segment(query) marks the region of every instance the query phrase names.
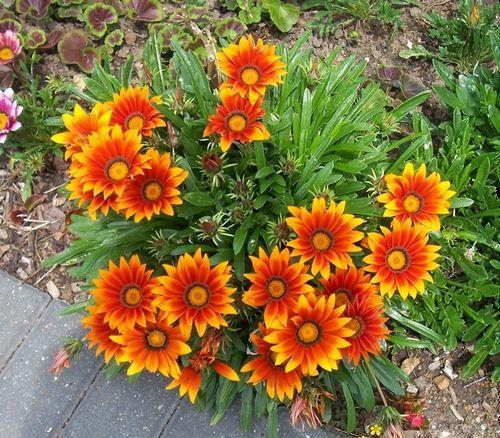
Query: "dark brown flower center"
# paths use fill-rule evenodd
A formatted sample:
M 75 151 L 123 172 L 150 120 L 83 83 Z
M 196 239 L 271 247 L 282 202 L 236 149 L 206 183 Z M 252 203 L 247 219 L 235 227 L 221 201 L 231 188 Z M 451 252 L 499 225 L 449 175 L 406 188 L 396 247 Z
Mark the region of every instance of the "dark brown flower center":
M 335 296 L 335 303 L 337 307 L 344 305 L 348 305 L 349 304 L 352 297 L 352 295 L 351 291 L 345 288 L 339 288 L 334 292 Z
M 258 67 L 254 66 L 245 66 L 245 67 L 241 69 L 240 76 L 241 81 L 245 84 L 251 86 L 251 85 L 255 85 L 260 79 L 260 75 Z
M 200 309 L 204 307 L 208 304 L 210 297 L 210 293 L 209 288 L 205 285 L 201 283 L 193 283 L 186 288 L 184 295 L 185 302 L 190 306 L 195 308 Z
M 386 264 L 393 272 L 400 273 L 405 272 L 409 268 L 410 264 L 410 255 L 407 249 L 403 247 L 396 247 L 389 250 L 386 257 Z
M 286 294 L 288 290 L 288 286 L 282 277 L 278 276 L 272 276 L 267 280 L 266 285 L 266 290 L 272 299 L 278 299 L 282 297 Z
M 146 201 L 156 201 L 162 196 L 163 192 L 163 185 L 160 181 L 156 180 L 145 181 L 141 189 L 142 198 Z
M 356 333 L 351 337 L 355 339 L 361 336 L 364 332 L 366 327 L 366 325 L 363 319 L 358 316 L 355 316 L 347 323 L 345 327 L 350 329 L 354 331 Z
M 306 321 L 299 326 L 296 332 L 297 340 L 302 344 L 308 346 L 314 344 L 318 342 L 321 334 L 321 330 L 319 326 L 314 322 L 310 321 Z
M 120 294 L 120 301 L 125 307 L 132 308 L 138 307 L 141 304 L 143 296 L 139 286 L 136 284 L 128 284 L 123 287 Z
M 167 335 L 163 331 L 158 329 L 154 329 L 154 330 L 148 332 L 146 336 L 146 340 L 149 347 L 153 349 L 160 349 L 164 348 L 167 342 Z
M 331 232 L 323 228 L 319 228 L 312 233 L 310 239 L 311 244 L 315 250 L 322 252 L 326 252 L 332 248 L 334 241 L 333 236 Z
M 120 181 L 127 177 L 130 167 L 129 161 L 122 157 L 116 157 L 110 160 L 109 160 L 105 167 L 105 173 L 108 178 L 113 181 Z
M 413 192 L 406 195 L 403 200 L 403 206 L 405 210 L 409 213 L 416 213 L 422 209 L 423 205 L 423 198 L 418 194 L 414 192 Z

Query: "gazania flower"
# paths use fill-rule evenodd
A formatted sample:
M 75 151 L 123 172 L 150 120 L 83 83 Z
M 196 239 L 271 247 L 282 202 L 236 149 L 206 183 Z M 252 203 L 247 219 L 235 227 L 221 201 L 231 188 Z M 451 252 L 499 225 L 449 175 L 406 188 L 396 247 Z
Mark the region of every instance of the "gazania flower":
M 21 44 L 19 39 L 15 33 L 10 30 L 6 30 L 6 31 L 0 34 L 0 65 L 4 65 L 9 63 L 13 61 L 16 56 L 21 52 Z
M 371 278 L 369 274 L 365 274 L 364 270 L 353 267 L 349 267 L 348 271 L 337 268 L 335 274 L 331 274 L 327 280 L 323 279 L 319 279 L 323 287 L 323 294 L 329 295 L 334 294 L 336 295 L 336 306 L 347 305 L 357 296 L 363 297 L 375 294 L 376 292 L 376 286 L 370 283 Z
M 190 337 L 193 322 L 200 337 L 204 334 L 208 325 L 217 328 L 228 325 L 223 316 L 237 313 L 235 309 L 231 304 L 234 300 L 231 296 L 236 289 L 226 286 L 231 277 L 228 262 L 223 262 L 212 268 L 207 255 L 203 255 L 199 248 L 193 257 L 186 253 L 180 257 L 176 266 L 163 265 L 168 275 L 157 278 L 162 285 L 154 289 L 154 293 L 158 295 L 153 304 L 166 312 L 168 324 L 172 324 L 178 320 L 183 334 Z
M 269 333 L 265 326 L 259 323 L 259 329 L 261 336 L 255 333 L 250 336 L 252 343 L 256 346 L 258 357 L 249 361 L 241 368 L 241 372 L 253 372 L 247 382 L 256 385 L 261 382 L 265 382 L 266 386 L 266 390 L 270 398 L 277 396 L 282 403 L 286 396 L 291 400 L 296 390 L 299 394 L 302 390 L 301 374 L 299 369 L 297 368 L 287 373 L 283 365 L 275 365 L 276 352 L 271 351 L 271 345 L 260 337 L 264 337 Z
M 243 302 L 248 305 L 258 307 L 265 306 L 264 315 L 266 327 L 271 327 L 276 318 L 284 326 L 288 319 L 288 309 L 293 307 L 299 294 L 313 292 L 313 287 L 306 283 L 314 277 L 307 274 L 308 267 L 298 263 L 291 263 L 289 250 L 285 249 L 280 252 L 275 246 L 269 258 L 263 249 L 259 248 L 259 257 L 250 257 L 255 273 L 245 275 L 252 283 L 248 291 L 243 294 Z
M 346 202 L 341 202 L 336 205 L 333 201 L 327 210 L 324 198 L 314 198 L 311 213 L 303 207 L 287 207 L 294 217 L 286 219 L 287 224 L 295 231 L 297 238 L 287 244 L 294 249 L 291 256 L 301 256 L 300 262 L 305 263 L 311 259 L 313 260 L 311 269 L 313 276 L 320 272 L 322 277 L 326 279 L 330 276 L 330 263 L 342 269 L 346 269 L 352 264 L 352 260 L 348 253 L 360 251 L 360 248 L 353 244 L 363 239 L 363 233 L 353 229 L 364 222 L 350 214 L 343 214 Z
M 84 204 L 88 204 L 87 209 L 90 218 L 96 221 L 98 212 L 101 211 L 104 215 L 108 214 L 110 208 L 118 214 L 120 211 L 117 201 L 117 195 L 113 194 L 105 198 L 102 193 L 98 195 L 94 196 L 92 190 L 85 192 L 83 190 L 84 184 L 80 178 L 73 178 L 65 187 L 70 191 L 69 200 L 78 200 L 78 207 L 82 207 Z
M 119 266 L 109 261 L 109 270 L 99 270 L 100 277 L 94 280 L 96 287 L 91 292 L 95 299 L 98 313 L 105 313 L 103 321 L 109 324 L 111 329 L 117 329 L 121 332 L 128 328 L 133 328 L 136 324 L 144 328 L 147 323 L 155 320 L 155 309 L 152 303 L 153 297 L 152 288 L 158 285 L 157 279 L 151 278 L 153 271 L 147 269 L 145 264 L 141 264 L 138 256 L 134 255 L 128 262 L 121 256 Z
M 383 302 L 380 295 L 375 294 L 373 295 L 357 295 L 347 306 L 344 315 L 351 318 L 350 322 L 345 326 L 355 331 L 354 335 L 349 339 L 350 345 L 345 351 L 348 360 L 357 366 L 361 357 L 368 359 L 370 354 L 379 355 L 381 347 L 380 342 L 389 332 L 384 324 L 387 319 L 382 316 L 383 312 Z
M 243 143 L 269 139 L 270 135 L 263 123 L 259 120 L 266 112 L 262 109 L 260 100 L 253 104 L 247 99 L 242 98 L 238 95 L 232 95 L 226 91 L 222 90 L 220 96 L 222 104 L 218 105 L 215 114 L 211 115 L 203 134 L 205 137 L 216 132 L 221 135 L 220 144 L 222 151 L 227 151 L 232 143 L 236 141 Z
M 65 159 L 69 159 L 75 153 L 81 152 L 82 146 L 88 144 L 88 138 L 90 134 L 97 132 L 104 128 L 109 127 L 111 115 L 111 110 L 106 110 L 102 103 L 97 103 L 89 114 L 76 103 L 73 114 L 67 113 L 62 115 L 62 119 L 67 130 L 63 132 L 54 135 L 50 138 L 56 143 L 66 145 Z
M 182 369 L 179 377 L 174 379 L 166 388 L 168 390 L 179 387 L 180 395 L 182 398 L 187 392 L 191 403 L 194 403 L 202 383 L 202 374 L 204 369 L 211 367 L 220 375 L 231 381 L 239 381 L 239 376 L 231 367 L 221 361 L 216 359 L 214 355 L 206 351 L 202 350 L 195 354 L 189 359 L 190 364 Z
M 111 123 L 120 125 L 123 130 L 137 130 L 142 136 L 151 136 L 154 128 L 166 126 L 163 116 L 152 104 L 162 104 L 161 96 L 157 96 L 150 98 L 148 96 L 149 91 L 147 87 L 133 87 L 131 86 L 127 89 L 121 89 L 119 94 L 113 94 L 113 101 L 108 104 L 112 110 Z
M 448 201 L 456 192 L 449 190 L 450 182 L 446 181 L 441 181 L 441 176 L 435 172 L 426 177 L 426 167 L 423 163 L 417 172 L 414 171 L 414 167 L 412 163 L 407 163 L 401 176 L 399 175 L 390 174 L 385 176 L 385 180 L 387 184 L 388 192 L 382 194 L 376 199 L 380 202 L 385 204 L 385 209 L 384 216 L 389 217 L 393 217 L 401 222 L 409 218 L 415 224 L 421 224 L 432 230 L 440 230 L 440 221 L 438 215 L 449 213 L 450 202 Z
M 317 366 L 329 371 L 338 369 L 337 363 L 342 357 L 340 350 L 349 346 L 348 338 L 355 332 L 345 326 L 351 319 L 341 316 L 345 307 L 335 307 L 335 295 L 325 296 L 317 296 L 313 294 L 299 296 L 298 304 L 285 326 L 278 327 L 263 338 L 265 341 L 273 345 L 270 350 L 277 353 L 275 365 L 285 364 L 285 372 L 289 373 L 299 367 L 304 375 L 309 375 L 313 376 L 318 374 Z
M 150 169 L 149 157 L 140 153 L 141 145 L 141 136 L 135 131 L 129 131 L 123 132 L 119 126 L 115 125 L 110 131 L 103 129 L 96 133 L 91 134 L 88 138 L 89 144 L 82 146 L 82 152 L 74 154 L 74 158 L 80 165 L 71 167 L 70 172 L 74 177 L 79 178 L 83 184 L 83 192 L 91 191 L 94 196 L 101 194 L 106 199 L 113 194 L 120 196 L 123 192 L 130 178 L 143 174 L 145 169 Z
M 134 221 L 138 222 L 145 217 L 149 220 L 152 218 L 153 214 L 157 215 L 161 213 L 168 215 L 173 215 L 174 213 L 172 206 L 181 204 L 180 192 L 177 188 L 184 180 L 188 174 L 185 170 L 171 165 L 170 154 L 166 153 L 161 155 L 159 152 L 153 149 L 149 149 L 146 154 L 150 159 L 149 163 L 152 169 L 146 169 L 142 175 L 139 175 L 129 182 L 123 194 L 118 199 L 120 209 L 124 211 L 126 218 L 134 216 Z
M 105 313 L 98 313 L 98 306 L 89 306 L 88 310 L 89 314 L 84 318 L 82 320 L 83 327 L 89 329 L 89 332 L 85 336 L 89 343 L 89 348 L 96 346 L 96 356 L 104 352 L 104 357 L 105 363 L 108 363 L 114 356 L 118 361 L 121 355 L 121 346 L 109 338 L 111 336 L 120 334 L 116 329 L 111 329 L 108 323 L 104 322 Z
M 411 220 L 407 219 L 402 224 L 394 220 L 392 230 L 381 227 L 382 234 L 368 233 L 367 243 L 372 253 L 365 257 L 364 261 L 369 264 L 365 269 L 376 274 L 372 279 L 372 283 L 380 283 L 380 290 L 382 295 L 389 294 L 390 298 L 397 290 L 404 299 L 409 295 L 415 298 L 418 293 L 422 294 L 425 288 L 423 280 L 434 281 L 428 272 L 440 266 L 433 261 L 440 256 L 436 253 L 441 247 L 427 244 L 428 240 L 427 229 L 421 225 L 411 226 Z
M 122 334 L 111 336 L 111 340 L 122 345 L 122 354 L 120 358 L 120 362 L 131 362 L 126 375 L 133 375 L 138 373 L 145 369 L 150 372 L 159 372 L 165 376 L 177 378 L 180 374 L 180 369 L 177 360 L 181 355 L 188 354 L 191 350 L 189 346 L 185 343 L 186 339 L 181 333 L 178 326 L 174 327 L 167 324 L 165 319 L 158 315 L 158 321 L 148 323 L 146 327 L 138 327 L 129 329 Z
M 275 54 L 275 46 L 264 44 L 260 38 L 255 45 L 252 35 L 250 35 L 246 38 L 242 36 L 238 45 L 232 44 L 217 53 L 218 63 L 220 69 L 228 78 L 221 88 L 230 90 L 232 94 L 238 93 L 243 98 L 247 96 L 252 104 L 256 103 L 265 93 L 266 87 L 270 85 L 274 86 L 283 82 L 281 77 L 286 74 L 285 67 L 287 65 L 280 61 L 280 56 Z
M 5 143 L 8 133 L 18 130 L 21 126 L 21 123 L 17 120 L 23 109 L 14 99 L 14 93 L 11 88 L 7 88 L 5 91 L 0 90 L 0 144 Z

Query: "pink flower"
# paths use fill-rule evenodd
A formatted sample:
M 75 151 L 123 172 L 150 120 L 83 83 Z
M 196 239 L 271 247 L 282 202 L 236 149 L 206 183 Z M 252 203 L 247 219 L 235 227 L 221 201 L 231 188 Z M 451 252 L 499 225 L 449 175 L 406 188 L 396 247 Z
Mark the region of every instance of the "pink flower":
M 3 65 L 10 63 L 21 51 L 21 44 L 19 39 L 15 33 L 10 30 L 6 30 L 6 31 L 0 34 L 0 64 Z
M 11 88 L 7 88 L 4 92 L 0 90 L 0 143 L 4 143 L 9 132 L 18 130 L 21 126 L 21 124 L 17 119 L 23 109 L 13 98 L 15 94 Z
M 424 415 L 420 413 L 408 413 L 406 416 L 406 420 L 411 428 L 414 429 L 418 429 L 424 426 L 425 424 L 425 420 L 426 420 Z
M 65 368 L 70 368 L 70 353 L 64 347 L 58 351 L 55 355 L 51 366 L 49 370 L 52 373 L 57 376 Z

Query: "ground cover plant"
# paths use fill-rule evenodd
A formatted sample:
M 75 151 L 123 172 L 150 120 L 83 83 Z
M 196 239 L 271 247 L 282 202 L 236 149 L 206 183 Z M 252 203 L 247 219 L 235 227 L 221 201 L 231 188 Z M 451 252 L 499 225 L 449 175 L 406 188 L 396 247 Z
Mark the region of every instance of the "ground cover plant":
M 364 63 L 357 64 L 352 57 L 335 64 L 336 52 L 318 63 L 310 63 L 310 52 L 303 49 L 306 33 L 292 50 L 274 48 L 249 37 L 218 51 L 218 67 L 225 79 L 214 91 L 196 56 L 176 45 L 173 60 L 177 80 L 170 80 L 156 38 L 148 40 L 143 57 L 152 76 L 149 89 L 130 85 L 131 63 L 113 74 L 107 65 L 96 67 L 82 96 L 94 105 L 89 113 L 78 107 L 64 118 L 66 129 L 52 138 L 66 147 L 66 157 L 71 160 L 69 193 L 88 214 L 72 215 L 71 231 L 78 236 L 69 249 L 49 262 L 73 264 L 72 273 L 88 282 L 91 300 L 71 307 L 69 311 L 85 310 L 84 326 L 88 329 L 87 341 L 103 356 L 110 375 L 125 367 L 130 377 L 144 371 L 159 372 L 172 379 L 167 388 L 177 388 L 203 409 L 215 408 L 213 422 L 220 420 L 238 393 L 242 399 L 242 427 L 247 430 L 252 418 L 268 413 L 270 434 L 276 433 L 276 408 L 280 402 L 290 406 L 294 425 L 300 418 L 315 426 L 331 420 L 333 400 L 341 400 L 347 413 L 343 426 L 351 432 L 355 426 L 355 406 L 373 410 L 376 391 L 402 397 L 405 375 L 383 354 L 395 346 L 416 343 L 398 328 L 405 325 L 395 294 L 406 302 L 423 293 L 436 268 L 439 248 L 430 241 L 430 232 L 440 229 L 440 215 L 447 213 L 454 190 L 436 173 L 406 159 L 429 140 L 419 131 L 404 134 L 400 125 L 430 93 L 422 92 L 394 108 L 378 84 L 364 82 Z M 409 414 L 385 405 L 380 419 L 384 428 L 396 430 Z M 391 156 L 397 147 L 405 151 L 395 160 Z M 386 172 L 387 190 L 377 176 Z M 396 316 L 390 323 L 383 311 Z M 398 336 L 387 337 L 394 326 Z M 431 328 L 425 332 L 440 338 Z
M 434 28 L 459 39 L 452 45 L 441 39 L 448 52 L 429 55 L 440 78 L 432 88 L 447 113 L 437 121 L 416 111 L 431 93 L 405 69 L 379 66 L 376 75 L 382 86 L 366 78 L 366 63 L 342 58 L 336 50 L 329 58 L 313 59 L 304 35 L 293 49 L 279 48 L 263 88 L 254 62 L 236 72 L 231 69 L 235 54 L 230 51 L 216 63 L 216 54 L 246 30 L 245 20 L 227 17 L 208 26 L 202 1 L 177 6 L 167 22 L 142 22 L 152 36 L 143 49 L 144 68 L 131 55 L 117 67 L 113 59 L 123 36 L 112 18 L 96 35 L 82 17 L 75 30 L 99 49 L 95 68 L 87 68 L 86 87 L 74 87 L 56 76 L 42 77 L 37 70 L 43 52 L 57 49 L 34 47 L 27 35 L 32 26 L 51 30 L 59 8 L 76 7 L 82 12 L 88 5 L 49 2 L 47 11 L 34 9 L 19 18 L 6 14 L 0 47 L 2 94 L 0 98 L 0 146 L 10 153 L 10 167 L 24 176 L 24 209 L 32 211 L 44 196 L 31 194 L 33 176 L 46 165 L 46 155 L 64 156 L 70 166 L 70 182 L 62 191 L 76 202 L 66 220 L 76 239 L 69 249 L 47 263 L 61 263 L 83 281 L 91 299 L 68 309 L 86 312 L 87 340 L 69 340 L 55 361 L 55 373 L 88 342 L 103 356 L 110 377 L 126 368 L 132 381 L 143 364 L 144 371 L 155 369 L 153 357 L 141 362 L 132 336 L 151 334 L 146 349 L 166 341 L 160 333 L 176 338 L 177 352 L 156 367 L 173 378 L 167 382 L 205 409 L 214 408 L 214 422 L 219 420 L 233 400 L 242 398 L 242 426 L 247 429 L 252 419 L 268 414 L 271 433 L 276 430 L 276 407 L 282 403 L 290 407 L 293 422 L 329 423 L 352 431 L 358 408 L 380 411 L 376 401 L 387 403 L 371 433 L 393 432 L 399 426 L 423 426 L 422 402 L 403 399 L 408 378 L 391 362 L 406 347 L 452 350 L 466 343 L 471 351 L 460 374 L 466 379 L 485 370 L 497 381 L 498 329 L 498 95 L 498 42 L 487 3 L 462 3 L 471 8 L 458 25 L 436 24 Z M 279 351 L 278 333 L 294 324 L 305 340 L 316 337 L 315 326 L 297 322 L 307 309 L 324 306 L 345 322 L 336 352 L 318 362 L 315 377 L 309 358 L 292 370 L 302 353 Z M 352 235 L 364 235 L 344 257 L 308 258 L 298 233 L 306 223 L 333 215 L 353 224 Z M 210 275 L 229 278 L 220 289 L 225 301 L 213 315 L 208 310 L 198 318 L 175 310 L 183 302 L 204 308 L 204 281 L 192 281 L 180 300 L 175 301 L 169 292 L 184 274 L 207 270 L 206 256 L 210 261 Z M 406 247 L 382 256 L 385 244 L 422 227 L 432 257 L 423 285 L 405 263 L 419 258 Z M 370 8 L 336 12 L 335 19 L 355 32 L 374 19 Z M 291 293 L 288 278 L 273 271 L 263 274 L 263 265 L 275 265 L 278 260 L 305 281 Z M 106 161 L 91 150 L 124 143 L 123 154 Z M 321 250 L 336 233 L 324 227 L 307 241 Z M 442 202 L 438 206 L 420 193 L 423 178 Z M 389 261 L 400 276 L 399 281 L 376 273 Z M 140 278 L 117 287 L 125 270 L 144 275 Z M 439 220 L 419 217 L 423 205 L 440 214 Z M 400 2 L 369 2 L 371 9 L 387 3 L 399 15 Z M 138 300 L 148 306 L 144 313 L 128 311 Z M 134 13 L 119 13 L 120 22 L 136 22 Z M 346 286 L 354 277 L 368 296 Z M 120 303 L 106 295 L 111 284 Z M 98 166 L 114 183 L 98 178 Z M 412 212 L 410 229 L 401 212 Z M 454 51 L 465 46 L 474 57 Z M 137 11 L 150 3 L 136 2 Z M 19 33 L 13 20 L 24 25 Z M 32 32 L 33 41 L 42 33 Z

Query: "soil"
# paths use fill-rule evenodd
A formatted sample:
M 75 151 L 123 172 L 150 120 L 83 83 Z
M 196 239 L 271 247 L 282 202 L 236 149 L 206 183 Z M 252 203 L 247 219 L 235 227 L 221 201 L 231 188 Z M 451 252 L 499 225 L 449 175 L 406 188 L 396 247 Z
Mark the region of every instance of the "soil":
M 68 202 L 59 189 L 65 184 L 65 163 L 59 158 L 50 158 L 44 171 L 34 179 L 35 207 L 25 206 L 21 197 L 23 182 L 21 176 L 11 170 L 3 156 L 0 165 L 0 268 L 27 283 L 71 303 L 82 301 L 86 296 L 79 283 L 74 280 L 64 266 L 45 267 L 41 264 L 47 258 L 64 250 L 72 239 L 66 227 L 75 206 Z M 436 358 L 427 351 L 406 350 L 394 355 L 393 360 L 399 365 L 409 358 L 418 365 L 409 373 L 415 382 L 407 389 L 426 401 L 425 415 L 430 421 L 430 427 L 423 431 L 412 431 L 406 436 L 467 438 L 500 436 L 498 421 L 498 390 L 482 370 L 472 381 L 465 382 L 451 374 L 452 378 L 446 376 L 450 384 L 446 389 L 440 391 L 433 379 L 442 374 L 447 361 L 457 374 L 470 356 L 470 346 L 461 346 L 452 352 L 442 354 Z M 422 59 L 403 60 L 398 54 L 401 50 L 418 43 L 431 48 L 432 43 L 427 36 L 427 27 L 422 14 L 431 10 L 447 15 L 456 10 L 456 2 L 437 0 L 423 0 L 420 7 L 413 6 L 400 9 L 404 25 L 388 47 L 390 29 L 375 23 L 354 24 L 322 38 L 314 33 L 308 44 L 316 55 L 326 55 L 336 47 L 340 47 L 339 57 L 343 58 L 354 54 L 358 60 L 367 60 L 367 74 L 376 80 L 377 65 L 398 66 L 430 89 L 438 80 L 430 62 Z M 302 15 L 299 23 L 288 34 L 282 34 L 265 22 L 250 28 L 250 32 L 269 41 L 292 45 L 307 26 L 314 12 L 309 11 Z M 139 56 L 147 34 L 146 27 L 125 22 L 126 44 L 116 52 L 114 60 L 117 64 L 124 61 L 129 53 Z M 56 54 L 46 54 L 40 68 L 42 74 L 54 74 L 67 78 L 81 87 L 83 75 L 73 67 L 62 64 Z M 434 95 L 422 108 L 424 113 L 437 123 L 443 118 L 443 111 Z M 228 14 L 208 1 L 210 14 L 215 20 Z M 356 43 L 350 42 L 346 33 L 355 28 L 360 36 Z M 369 414 L 359 423 L 367 425 L 375 423 L 375 417 Z M 369 436 L 368 429 L 357 431 Z

